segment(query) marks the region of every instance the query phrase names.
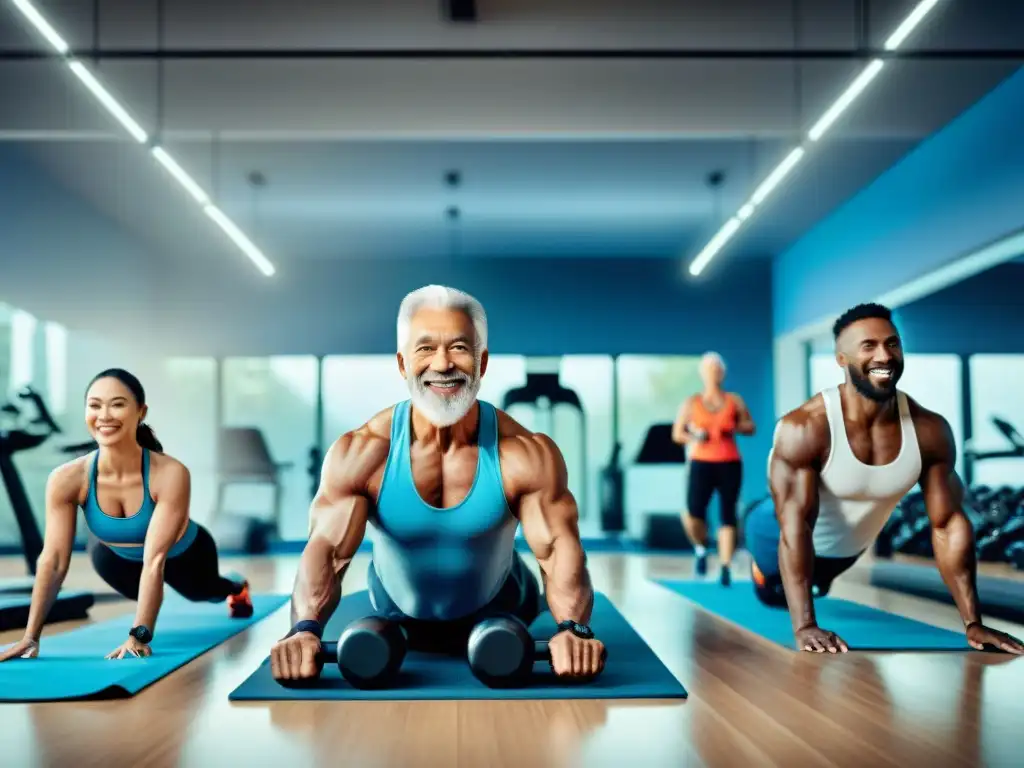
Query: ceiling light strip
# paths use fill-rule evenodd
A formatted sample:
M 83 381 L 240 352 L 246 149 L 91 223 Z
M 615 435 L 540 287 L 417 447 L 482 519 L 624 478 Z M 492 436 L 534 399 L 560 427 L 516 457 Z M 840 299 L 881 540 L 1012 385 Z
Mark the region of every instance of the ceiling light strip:
M 139 145 L 150 145 L 151 137 L 81 61 L 69 55 L 70 46 L 35 6 L 28 0 L 10 0 L 13 4 L 49 44 L 60 54 L 71 71 L 87 89 L 118 122 Z M 206 215 L 224 231 L 235 245 L 250 259 L 263 274 L 269 277 L 276 273 L 275 267 L 266 257 L 224 213 L 212 204 L 208 195 L 201 187 L 173 158 L 162 146 L 151 145 L 150 152 L 154 158 L 189 194 L 201 207 Z
M 793 149 L 759 186 L 749 200 L 721 228 L 689 264 L 689 273 L 693 276 L 699 276 L 712 260 L 736 234 L 743 223 L 750 219 L 759 207 L 804 157 L 805 149 L 801 146 Z M 826 132 L 866 89 L 884 68 L 884 61 L 875 58 L 861 72 L 837 99 L 813 125 L 807 134 L 807 140 L 813 143 L 819 141 Z M 885 42 L 886 50 L 896 50 L 920 24 L 933 8 L 938 4 L 939 0 L 921 0 Z

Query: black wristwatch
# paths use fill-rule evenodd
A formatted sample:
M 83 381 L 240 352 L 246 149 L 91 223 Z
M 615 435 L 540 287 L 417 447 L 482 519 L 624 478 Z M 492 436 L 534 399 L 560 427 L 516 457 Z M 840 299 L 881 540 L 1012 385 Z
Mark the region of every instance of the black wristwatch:
M 565 620 L 557 625 L 557 632 L 568 631 L 582 639 L 590 640 L 595 637 L 594 633 L 590 627 L 585 625 L 580 624 L 572 620 Z
M 151 631 L 144 625 L 134 626 L 129 632 L 129 635 L 142 644 L 149 644 L 152 640 L 153 636 Z
M 301 632 L 308 632 L 314 634 L 318 639 L 322 639 L 323 632 L 323 628 L 320 623 L 314 620 L 301 620 L 294 625 L 285 637 L 290 637 Z

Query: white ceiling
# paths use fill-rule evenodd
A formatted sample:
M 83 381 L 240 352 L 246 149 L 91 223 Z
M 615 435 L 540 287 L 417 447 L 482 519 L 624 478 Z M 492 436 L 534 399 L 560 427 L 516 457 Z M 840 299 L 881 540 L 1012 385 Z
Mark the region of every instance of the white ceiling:
M 782 157 L 799 129 L 806 129 L 846 86 L 863 63 L 851 60 L 393 58 L 387 57 L 319 60 L 165 60 L 160 73 L 154 60 L 104 60 L 96 71 L 147 129 L 162 134 L 166 146 L 273 260 L 281 265 L 306 259 L 461 256 L 691 256 Z M 794 49 L 793 8 L 799 9 L 799 49 L 850 50 L 857 44 L 855 0 L 693 0 L 682 4 L 653 0 L 492 0 L 480 2 L 477 23 L 455 25 L 442 19 L 438 3 L 407 0 L 294 4 L 270 0 L 164 0 L 164 50 L 397 49 L 670 49 Z M 239 256 L 141 148 L 129 144 L 65 69 L 52 61 L 18 60 L 12 54 L 41 48 L 8 4 L 0 15 L 0 140 L 5 140 L 166 258 Z M 1017 67 L 1012 61 L 894 61 L 730 249 L 729 259 L 775 254 L 915 145 L 982 96 Z M 1024 4 L 995 0 L 943 0 L 907 48 L 1011 48 L 1024 40 Z M 156 0 L 100 0 L 99 47 L 150 55 L 157 45 Z M 93 2 L 40 0 L 39 6 L 74 47 L 93 48 Z M 877 0 L 869 6 L 870 45 L 877 47 L 916 2 Z M 454 191 L 442 182 L 446 170 L 459 169 L 465 181 Z M 718 197 L 705 183 L 712 170 L 726 173 Z M 256 193 L 246 181 L 251 171 L 264 173 L 268 185 Z M 444 213 L 453 204 L 462 212 L 456 228 Z

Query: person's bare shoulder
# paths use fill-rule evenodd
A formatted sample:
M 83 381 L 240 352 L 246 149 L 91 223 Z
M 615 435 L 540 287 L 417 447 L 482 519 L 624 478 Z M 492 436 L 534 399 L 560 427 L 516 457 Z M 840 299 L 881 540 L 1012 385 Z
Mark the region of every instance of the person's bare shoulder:
M 149 483 L 151 492 L 157 501 L 162 494 L 171 494 L 183 488 L 190 488 L 191 477 L 188 468 L 179 460 L 165 453 L 158 453 L 150 451 L 150 474 Z
M 916 400 L 904 394 L 907 400 L 909 410 L 914 426 L 918 442 L 922 455 L 926 460 L 947 462 L 951 464 L 955 463 L 955 445 L 950 424 L 944 416 L 921 405 Z
M 509 439 L 523 437 L 532 435 L 533 433 L 521 424 L 510 415 L 502 410 L 495 408 L 498 424 L 499 438 L 500 442 Z
M 795 467 L 808 466 L 823 462 L 830 448 L 830 435 L 825 405 L 822 396 L 818 394 L 786 414 L 777 422 L 773 439 L 772 456 Z
M 46 496 L 48 501 L 80 504 L 84 502 L 88 489 L 89 468 L 96 452 L 92 452 L 86 455 L 72 459 L 54 468 L 49 474 L 46 486 Z
M 383 466 L 389 453 L 393 408 L 387 408 L 377 413 L 362 425 L 341 435 L 327 450 L 321 474 L 322 484 L 330 488 L 344 488 L 350 491 L 366 487 L 373 474 Z
M 503 476 L 506 481 L 506 487 L 516 495 L 530 492 L 544 485 L 557 486 L 566 472 L 564 458 L 554 439 L 543 433 L 530 431 L 505 412 L 498 410 L 499 448 Z

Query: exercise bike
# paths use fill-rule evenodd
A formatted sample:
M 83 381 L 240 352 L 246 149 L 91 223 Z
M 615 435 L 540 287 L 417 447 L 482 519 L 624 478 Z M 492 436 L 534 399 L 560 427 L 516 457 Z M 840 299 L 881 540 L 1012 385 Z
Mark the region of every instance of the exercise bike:
M 28 621 L 29 597 L 33 587 L 37 561 L 43 550 L 43 537 L 19 472 L 14 462 L 14 454 L 38 447 L 55 435 L 63 432 L 54 420 L 40 394 L 30 387 L 26 387 L 17 394 L 19 399 L 30 402 L 35 407 L 36 417 L 27 422 L 23 421 L 12 429 L 0 428 L 0 472 L 18 527 L 29 577 L 24 579 L 12 579 L 0 581 L 0 631 L 24 627 Z M 62 591 L 58 595 L 46 619 L 47 623 L 88 618 L 88 608 L 96 602 L 93 594 L 77 591 Z M 61 447 L 61 452 L 73 455 L 82 455 L 96 446 L 91 442 Z M 2 409 L 8 419 L 22 417 L 21 409 L 9 402 Z

